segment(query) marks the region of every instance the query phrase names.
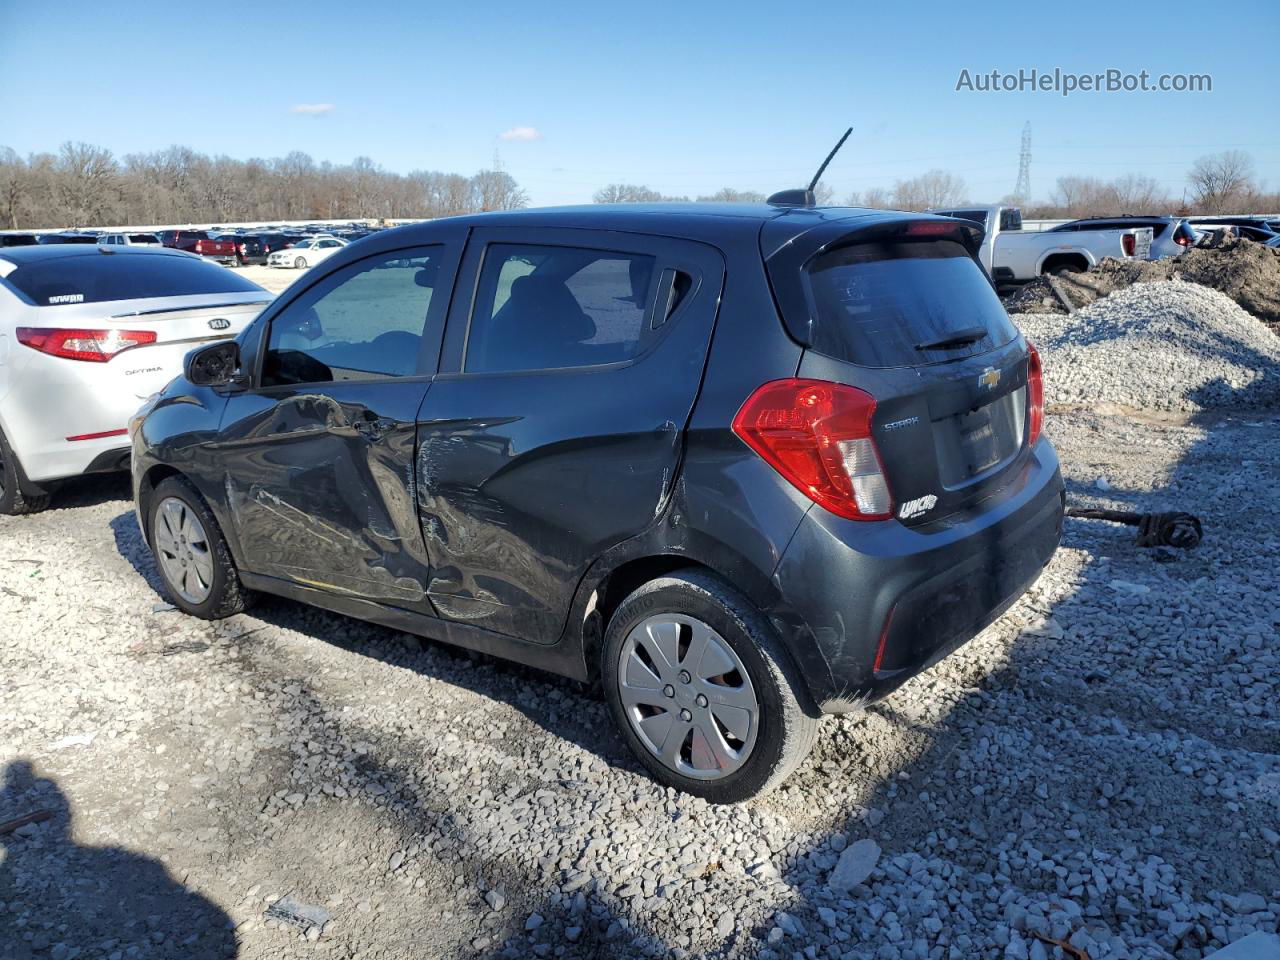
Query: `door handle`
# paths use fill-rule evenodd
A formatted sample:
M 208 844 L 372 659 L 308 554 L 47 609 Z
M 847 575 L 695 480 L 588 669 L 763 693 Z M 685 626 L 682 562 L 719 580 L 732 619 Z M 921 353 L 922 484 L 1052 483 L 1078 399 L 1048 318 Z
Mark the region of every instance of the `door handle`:
M 355 430 L 368 440 L 373 441 L 379 440 L 392 430 L 396 426 L 396 421 L 386 418 L 379 418 L 372 420 L 365 420 L 357 421 L 354 426 Z

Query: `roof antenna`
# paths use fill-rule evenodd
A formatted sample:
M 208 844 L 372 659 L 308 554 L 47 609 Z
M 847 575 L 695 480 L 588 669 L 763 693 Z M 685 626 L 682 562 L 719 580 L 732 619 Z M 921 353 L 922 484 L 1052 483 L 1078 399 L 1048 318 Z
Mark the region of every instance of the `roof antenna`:
M 827 156 L 813 177 L 807 188 L 803 189 L 789 189 L 775 193 L 768 198 L 767 202 L 772 205 L 804 207 L 813 207 L 817 205 L 814 190 L 826 168 L 848 138 L 852 132 L 852 127 L 849 127 Z

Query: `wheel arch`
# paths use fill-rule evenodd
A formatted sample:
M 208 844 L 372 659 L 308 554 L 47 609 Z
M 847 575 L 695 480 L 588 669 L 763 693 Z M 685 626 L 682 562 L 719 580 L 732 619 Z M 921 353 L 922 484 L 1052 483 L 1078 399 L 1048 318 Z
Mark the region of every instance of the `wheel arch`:
M 1043 275 L 1052 272 L 1055 268 L 1067 266 L 1079 266 L 1082 271 L 1086 271 L 1094 265 L 1091 258 L 1084 251 L 1070 251 L 1066 252 L 1057 252 L 1046 255 L 1042 260 L 1039 267 L 1038 273 Z

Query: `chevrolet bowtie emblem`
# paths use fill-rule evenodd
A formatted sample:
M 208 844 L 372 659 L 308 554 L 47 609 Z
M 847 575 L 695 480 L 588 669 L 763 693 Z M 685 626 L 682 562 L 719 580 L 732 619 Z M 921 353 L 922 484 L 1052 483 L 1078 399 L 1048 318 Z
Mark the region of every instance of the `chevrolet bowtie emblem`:
M 999 382 L 1001 375 L 1000 371 L 993 368 L 988 368 L 979 376 L 979 385 L 992 390 Z

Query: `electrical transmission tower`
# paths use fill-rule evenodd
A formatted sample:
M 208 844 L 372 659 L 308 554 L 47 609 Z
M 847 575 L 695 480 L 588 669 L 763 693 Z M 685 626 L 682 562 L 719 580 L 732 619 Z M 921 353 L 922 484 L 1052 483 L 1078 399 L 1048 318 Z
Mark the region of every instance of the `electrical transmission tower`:
M 1031 159 L 1031 126 L 1029 120 L 1024 126 L 1022 134 L 1017 181 L 1014 192 L 1020 203 L 1028 203 L 1031 197 L 1030 175 Z

